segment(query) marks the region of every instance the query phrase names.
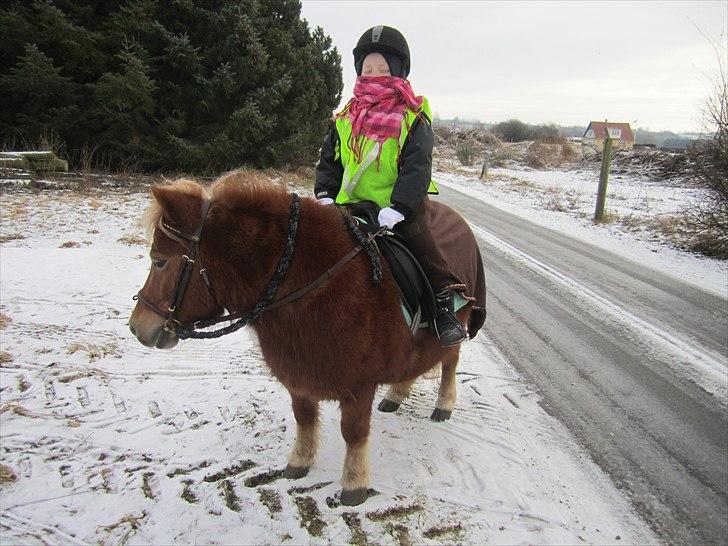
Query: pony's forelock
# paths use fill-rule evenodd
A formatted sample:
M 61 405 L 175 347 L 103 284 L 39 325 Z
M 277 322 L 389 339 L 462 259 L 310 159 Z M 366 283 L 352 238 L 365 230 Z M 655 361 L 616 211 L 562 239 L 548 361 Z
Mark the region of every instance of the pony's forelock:
M 157 199 L 153 198 L 150 204 L 143 213 L 140 223 L 145 230 L 146 239 L 150 242 L 152 241 L 155 228 L 162 217 L 164 211 Z M 165 180 L 164 186 L 173 187 L 176 191 L 203 199 L 210 198 L 210 193 L 206 188 L 195 181 L 188 179 L 179 179 L 171 182 Z

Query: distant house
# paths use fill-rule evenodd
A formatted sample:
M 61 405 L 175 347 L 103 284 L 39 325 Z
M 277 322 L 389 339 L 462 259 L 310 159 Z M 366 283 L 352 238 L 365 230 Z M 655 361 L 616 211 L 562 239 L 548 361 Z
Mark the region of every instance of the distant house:
M 604 122 L 592 121 L 589 124 L 582 138 L 582 143 L 593 146 L 602 151 L 604 145 L 604 141 L 608 136 L 613 139 L 613 148 L 631 149 L 634 145 L 635 137 L 629 123 L 619 123 L 609 122 L 605 120 Z

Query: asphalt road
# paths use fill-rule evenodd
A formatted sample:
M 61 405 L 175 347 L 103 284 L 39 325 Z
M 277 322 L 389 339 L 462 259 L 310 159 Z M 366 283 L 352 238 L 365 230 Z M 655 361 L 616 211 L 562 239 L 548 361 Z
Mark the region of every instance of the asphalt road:
M 701 389 L 690 372 L 698 366 L 717 379 L 725 376 L 728 363 L 728 301 L 609 252 L 532 223 L 445 187 L 440 199 L 457 209 L 474 227 L 486 265 L 488 293 L 486 332 L 503 354 L 540 393 L 546 410 L 565 424 L 661 538 L 671 544 L 728 544 L 728 413 L 724 399 Z

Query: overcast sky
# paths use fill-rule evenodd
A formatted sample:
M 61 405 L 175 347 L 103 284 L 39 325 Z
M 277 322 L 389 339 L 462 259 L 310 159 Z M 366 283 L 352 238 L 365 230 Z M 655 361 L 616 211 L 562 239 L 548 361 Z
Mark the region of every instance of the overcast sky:
M 427 95 L 434 113 L 444 118 L 459 116 L 493 123 L 516 117 L 527 122 L 585 126 L 589 121 L 608 119 L 654 130 L 699 131 L 702 126 L 700 107 L 710 91 L 709 76 L 715 76 L 718 65 L 716 52 L 702 32 L 717 40 L 723 60 L 727 55 L 728 0 L 710 1 L 529 1 L 496 2 L 476 1 L 342 1 L 304 0 L 302 15 L 313 27 L 321 25 L 341 52 L 345 85 L 344 102 L 351 96 L 355 76 L 351 52 L 362 32 L 380 23 L 398 28 L 407 38 L 412 56 L 412 68 L 409 78 L 416 93 Z

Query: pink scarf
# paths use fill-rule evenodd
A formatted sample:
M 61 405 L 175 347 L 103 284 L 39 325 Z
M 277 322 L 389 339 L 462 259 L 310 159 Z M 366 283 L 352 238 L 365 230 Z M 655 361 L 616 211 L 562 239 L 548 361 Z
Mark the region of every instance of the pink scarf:
M 384 141 L 389 138 L 397 138 L 398 145 L 405 108 L 418 112 L 422 105 L 423 97 L 414 95 L 409 81 L 402 78 L 390 76 L 359 76 L 354 87 L 354 96 L 337 117 L 348 117 L 352 125 L 352 141 L 349 145 L 358 163 L 362 161 L 362 152 L 363 140 L 362 136 L 379 143 L 378 161 Z

